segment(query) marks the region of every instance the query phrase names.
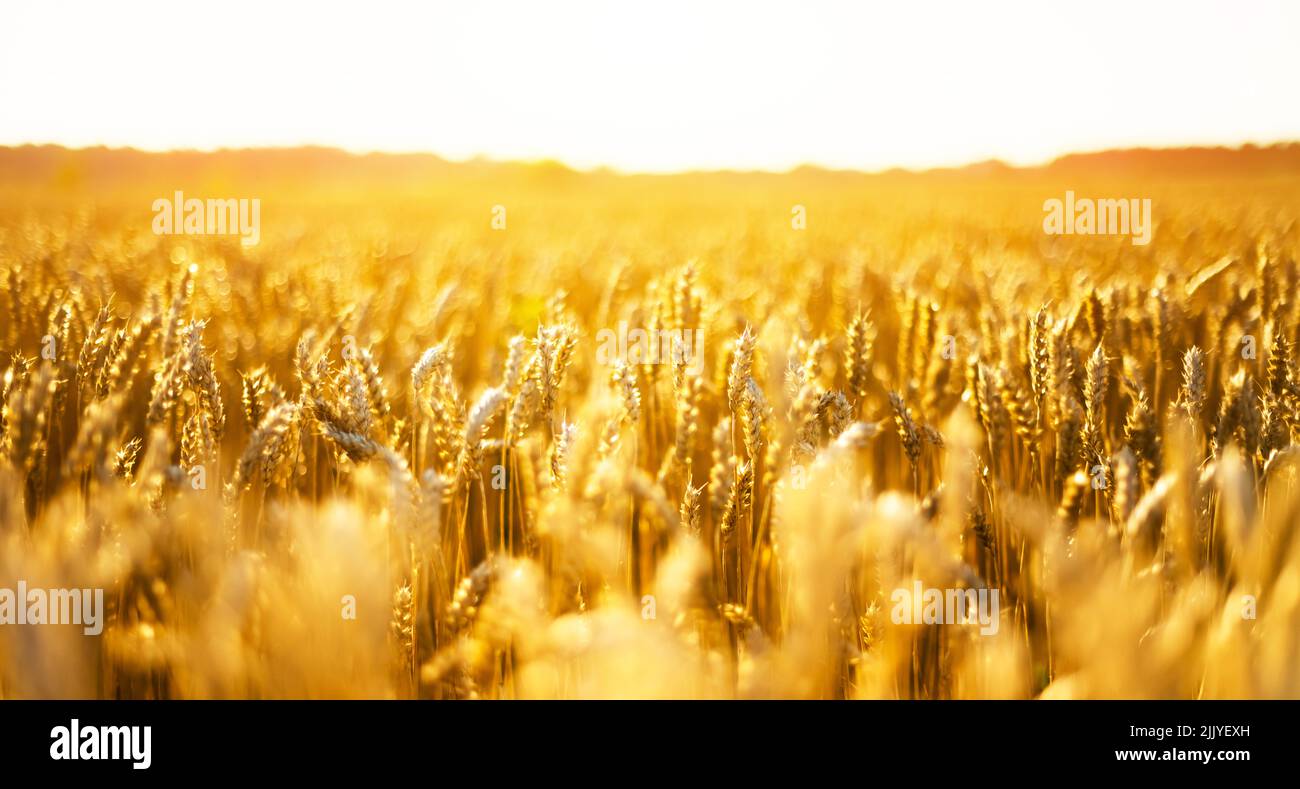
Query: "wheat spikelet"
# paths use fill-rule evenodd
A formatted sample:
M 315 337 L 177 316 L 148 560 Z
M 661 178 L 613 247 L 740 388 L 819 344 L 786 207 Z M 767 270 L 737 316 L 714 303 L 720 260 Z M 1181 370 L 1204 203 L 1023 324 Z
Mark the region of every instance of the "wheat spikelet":
M 867 313 L 859 310 L 850 323 L 846 331 L 844 358 L 845 377 L 849 394 L 859 401 L 863 400 L 868 393 L 873 376 L 871 371 L 875 332 Z
M 110 392 L 121 391 L 130 387 L 141 368 L 149 345 L 156 333 L 159 322 L 157 315 L 151 315 L 137 322 L 118 345 L 116 351 L 104 368 L 104 374 L 96 388 L 100 399 L 106 397 Z
M 118 428 L 118 421 L 125 403 L 124 395 L 116 395 L 106 400 L 91 403 L 82 418 L 78 433 L 65 462 L 65 473 L 71 476 L 91 468 L 101 475 L 105 475 L 108 449 Z
M 1145 393 L 1139 388 L 1135 394 L 1124 425 L 1125 437 L 1137 458 L 1144 483 L 1150 486 L 1159 475 L 1161 466 L 1161 452 L 1159 432 Z
M 746 326 L 736 341 L 732 351 L 732 357 L 727 377 L 727 401 L 730 411 L 734 414 L 738 413 L 745 395 L 746 383 L 751 377 L 754 351 L 757 339 L 750 327 Z
M 1207 399 L 1205 353 L 1194 345 L 1186 351 L 1183 358 L 1183 382 L 1180 398 L 1181 406 L 1188 419 L 1195 423 L 1200 420 Z
M 920 440 L 915 423 L 900 394 L 896 392 L 890 392 L 889 397 L 890 403 L 893 410 L 895 424 L 906 456 L 914 469 L 920 459 Z
M 75 379 L 78 391 L 93 390 L 98 379 L 100 369 L 110 349 L 111 337 L 111 326 L 115 319 L 111 311 L 111 298 L 99 310 L 84 339 L 77 359 Z
M 723 418 L 716 424 L 712 437 L 712 462 L 709 479 L 710 502 L 714 523 L 719 522 L 727 503 L 731 496 L 735 477 L 736 459 L 730 453 L 732 424 L 730 418 Z
M 1084 391 L 1085 409 L 1085 417 L 1083 441 L 1084 447 L 1090 458 L 1099 458 L 1105 455 L 1104 437 L 1102 434 L 1103 410 L 1107 397 L 1108 381 L 1108 363 L 1102 346 L 1098 343 L 1086 366 Z
M 695 538 L 700 538 L 702 531 L 702 518 L 701 495 L 707 485 L 702 485 L 698 487 L 692 487 L 690 478 L 688 477 L 685 484 L 681 504 L 679 508 L 680 526 L 685 532 Z
M 138 458 L 144 442 L 138 437 L 133 437 L 114 453 L 112 472 L 113 476 L 124 480 L 131 481 Z
M 392 411 L 385 383 L 380 373 L 379 367 L 370 348 L 360 350 L 351 360 L 358 373 L 364 381 L 371 411 L 377 421 L 381 425 L 386 425 Z
M 573 444 L 577 429 L 576 425 L 568 422 L 563 422 L 557 429 L 555 438 L 551 445 L 549 463 L 552 489 L 562 491 L 566 488 L 567 480 L 567 469 L 568 457 Z
M 301 409 L 297 403 L 287 402 L 273 406 L 254 431 L 238 463 L 234 483 L 237 488 L 246 487 L 252 483 L 258 474 L 267 486 L 282 485 L 292 473 L 297 451 L 297 435 L 296 425 L 300 417 Z
M 508 354 L 503 370 L 500 388 L 511 397 L 517 395 L 526 371 L 526 360 L 528 356 L 528 341 L 523 335 L 516 335 L 509 340 L 508 347 Z M 426 372 L 421 371 L 420 376 L 427 376 Z M 417 376 L 413 372 L 413 383 Z M 417 363 L 418 368 L 421 363 Z
M 189 307 L 194 289 L 194 274 L 197 267 L 189 266 L 183 269 L 175 287 L 167 314 L 163 321 L 163 335 L 161 349 L 163 359 L 170 359 L 179 349 L 185 312 Z
M 4 452 L 13 466 L 26 472 L 31 472 L 46 446 L 45 428 L 49 415 L 49 408 L 60 383 L 54 365 L 46 363 L 40 366 L 24 387 L 11 393 L 5 405 L 4 418 Z
M 266 411 L 266 400 L 268 396 L 271 383 L 269 375 L 265 367 L 260 367 L 248 373 L 241 373 L 241 399 L 246 426 L 251 431 L 256 429 L 261 423 Z
M 1084 430 L 1085 418 L 1083 410 L 1073 396 L 1064 392 L 1059 399 L 1057 409 L 1059 416 L 1056 439 L 1056 455 L 1055 459 L 1056 477 L 1058 483 L 1067 484 L 1072 474 L 1085 460 Z

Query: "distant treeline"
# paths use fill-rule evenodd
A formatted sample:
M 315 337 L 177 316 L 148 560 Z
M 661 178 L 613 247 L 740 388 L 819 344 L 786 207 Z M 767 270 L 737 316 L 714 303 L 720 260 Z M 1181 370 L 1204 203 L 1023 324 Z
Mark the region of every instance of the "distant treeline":
M 0 146 L 0 185 L 18 183 L 81 185 L 151 181 L 183 174 L 188 177 L 223 179 L 356 180 L 411 183 L 437 179 L 472 179 L 494 174 L 565 180 L 611 177 L 612 171 L 577 172 L 556 161 L 509 163 L 478 159 L 456 163 L 428 153 L 395 154 L 383 153 L 357 154 L 325 147 L 234 149 L 209 152 L 189 151 L 156 152 L 103 148 L 70 149 L 53 145 Z M 1196 177 L 1300 175 L 1300 141 L 1265 146 L 1160 148 L 1140 148 L 1065 155 L 1042 167 L 1015 167 L 995 160 L 959 167 L 917 171 L 895 169 L 872 174 L 807 166 L 792 171 L 799 177 L 829 179 L 1033 178 L 1043 176 Z M 721 171 L 688 175 L 730 180 L 782 177 L 772 173 Z M 648 175 L 635 177 L 659 179 L 677 176 Z

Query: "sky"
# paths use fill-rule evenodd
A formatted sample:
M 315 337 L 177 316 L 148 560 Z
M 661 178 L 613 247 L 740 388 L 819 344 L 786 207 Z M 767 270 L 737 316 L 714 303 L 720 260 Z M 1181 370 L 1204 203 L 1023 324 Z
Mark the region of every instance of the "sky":
M 151 150 L 320 144 L 356 151 L 432 152 L 452 159 L 561 160 L 569 165 L 646 172 L 728 168 L 782 170 L 802 164 L 866 170 L 957 165 L 994 158 L 1033 165 L 1063 153 L 1119 147 L 1259 143 L 1300 139 L 1300 2 L 1241 0 L 1229 2 L 881 2 L 656 0 L 646 3 L 537 1 L 303 3 L 233 0 L 217 3 L 0 0 L 0 144 L 123 145 Z

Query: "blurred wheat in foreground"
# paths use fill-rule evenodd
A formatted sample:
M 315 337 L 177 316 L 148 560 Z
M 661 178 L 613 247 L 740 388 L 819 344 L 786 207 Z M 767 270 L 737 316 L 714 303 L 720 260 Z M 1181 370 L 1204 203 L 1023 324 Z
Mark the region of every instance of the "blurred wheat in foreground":
M 249 250 L 228 239 L 152 236 L 145 196 L 88 212 L 72 201 L 35 206 L 7 197 L 0 212 L 0 401 L 0 584 L 105 589 L 106 623 L 99 638 L 72 627 L 0 626 L 0 697 L 663 698 L 1300 697 L 1300 385 L 1293 192 L 1214 186 L 1156 194 L 1158 234 L 1152 245 L 1044 238 L 1038 211 L 1016 193 L 856 196 L 813 182 L 809 231 L 790 230 L 785 185 L 728 214 L 731 188 L 544 184 L 478 200 L 510 204 L 511 229 L 495 233 L 462 192 L 427 196 L 428 214 L 397 200 L 347 212 L 328 195 L 265 195 L 262 244 Z M 917 581 L 936 588 L 1000 590 L 1000 626 L 895 624 L 889 597 Z M 661 352 L 598 360 L 596 334 L 622 325 L 701 338 L 702 367 Z

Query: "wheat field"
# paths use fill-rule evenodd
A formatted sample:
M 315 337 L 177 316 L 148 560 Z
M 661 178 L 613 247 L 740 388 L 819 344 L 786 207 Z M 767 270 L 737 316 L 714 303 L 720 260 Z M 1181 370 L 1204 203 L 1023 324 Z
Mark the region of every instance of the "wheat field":
M 105 590 L 104 632 L 89 638 L 76 627 L 0 627 L 0 698 L 405 698 L 438 699 L 755 698 L 1300 698 L 1300 381 L 1295 178 L 1066 182 L 1003 176 L 864 179 L 826 172 L 628 177 L 545 165 L 458 170 L 437 181 L 233 177 L 228 183 L 186 182 L 189 191 L 261 197 L 261 242 L 248 248 L 232 237 L 154 235 L 147 206 L 178 182 L 0 188 L 0 401 L 0 583 Z M 1041 203 L 1068 189 L 1152 198 L 1157 228 L 1152 244 L 1043 234 Z M 999 593 L 993 624 L 897 622 L 894 592 L 916 586 Z M 610 351 L 608 336 L 639 329 L 646 342 Z

